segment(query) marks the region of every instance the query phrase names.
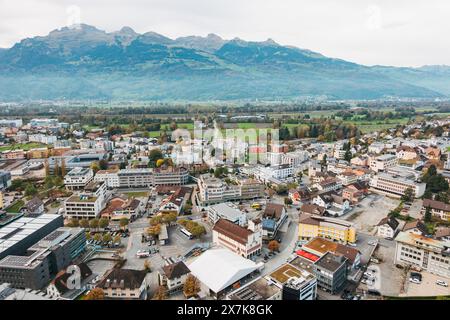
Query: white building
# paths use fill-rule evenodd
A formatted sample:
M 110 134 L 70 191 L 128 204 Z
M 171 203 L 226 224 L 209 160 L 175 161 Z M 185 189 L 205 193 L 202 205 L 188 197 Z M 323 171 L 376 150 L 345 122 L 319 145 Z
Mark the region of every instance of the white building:
M 370 181 L 370 186 L 373 190 L 377 191 L 397 197 L 401 197 L 409 187 L 413 190 L 416 198 L 423 196 L 426 188 L 426 183 L 419 183 L 411 179 L 385 173 L 380 173 L 372 177 Z
M 262 227 L 260 221 L 249 221 L 248 228 L 242 227 L 224 219 L 219 219 L 213 227 L 213 244 L 224 247 L 245 258 L 249 259 L 261 253 L 262 245 Z
M 213 248 L 208 250 L 198 257 L 191 263 L 188 266 L 192 274 L 201 282 L 201 290 L 200 295 L 211 296 L 219 298 L 224 294 L 225 290 L 231 288 L 232 285 L 247 278 L 256 271 L 263 269 L 263 264 L 257 264 L 252 261 L 234 253 L 228 249 L 220 248 Z
M 385 218 L 384 218 L 378 223 L 377 228 L 377 236 L 380 237 L 385 238 L 389 238 L 393 239 L 395 236 L 399 226 L 399 222 L 393 217 L 387 217 Z
M 450 242 L 446 240 L 439 240 L 412 233 L 400 232 L 395 239 L 396 243 L 395 263 L 413 266 L 417 268 L 425 270 L 429 272 L 443 277 L 450 278 Z
M 64 176 L 64 183 L 67 189 L 69 190 L 73 190 L 82 189 L 92 181 L 94 174 L 92 169 L 88 168 L 77 167 L 73 169 L 70 172 Z
M 375 172 L 388 170 L 387 169 L 398 165 L 398 158 L 394 155 L 388 154 L 387 154 L 372 158 L 370 159 L 370 163 L 369 165 L 371 170 L 375 171 Z
M 245 226 L 247 223 L 247 217 L 245 213 L 237 208 L 237 207 L 230 203 L 219 203 L 219 204 L 208 207 L 208 217 L 210 221 L 214 224 L 220 219 L 224 219 L 229 221 L 240 226 Z
M 65 216 L 69 218 L 80 219 L 89 219 L 98 218 L 100 213 L 105 207 L 108 195 L 106 185 L 104 182 L 92 182 L 87 186 L 86 186 L 82 193 L 74 195 L 67 199 L 64 204 L 65 208 Z
M 118 188 L 120 187 L 120 183 L 118 173 L 119 170 L 115 169 L 116 170 L 101 170 L 96 173 L 94 179 L 94 181 L 99 182 L 105 182 L 107 186 L 107 188 L 113 189 L 114 188 Z

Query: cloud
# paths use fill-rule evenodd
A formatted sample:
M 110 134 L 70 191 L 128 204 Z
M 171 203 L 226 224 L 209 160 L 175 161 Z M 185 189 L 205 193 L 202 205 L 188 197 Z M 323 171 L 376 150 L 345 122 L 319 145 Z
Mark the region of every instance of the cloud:
M 47 34 L 52 30 L 66 25 L 80 22 L 90 24 L 108 31 L 115 31 L 124 26 L 130 26 L 138 32 L 155 31 L 171 37 L 216 33 L 228 39 L 238 37 L 243 39 L 260 41 L 272 38 L 279 43 L 314 50 L 326 55 L 369 65 L 377 64 L 411 66 L 430 64 L 450 64 L 450 46 L 444 41 L 436 41 L 437 37 L 450 33 L 450 1 L 442 0 L 342 0 L 130 0 L 126 1 L 112 0 L 0 0 L 0 47 L 9 47 L 23 38 Z

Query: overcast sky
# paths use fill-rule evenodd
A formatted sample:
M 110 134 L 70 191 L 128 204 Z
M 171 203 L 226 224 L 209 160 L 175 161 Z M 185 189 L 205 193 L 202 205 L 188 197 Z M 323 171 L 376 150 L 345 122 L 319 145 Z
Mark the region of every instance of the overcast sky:
M 130 26 L 138 32 L 154 31 L 173 38 L 179 36 L 217 34 L 228 40 L 237 37 L 247 40 L 261 41 L 270 38 L 283 45 L 291 45 L 316 51 L 326 55 L 368 65 L 376 65 L 417 66 L 429 64 L 450 64 L 450 1 L 446 0 L 181 0 L 14 0 L 0 0 L 0 47 L 10 47 L 23 38 L 47 34 L 52 30 L 80 21 L 107 31 L 115 31 L 124 26 Z

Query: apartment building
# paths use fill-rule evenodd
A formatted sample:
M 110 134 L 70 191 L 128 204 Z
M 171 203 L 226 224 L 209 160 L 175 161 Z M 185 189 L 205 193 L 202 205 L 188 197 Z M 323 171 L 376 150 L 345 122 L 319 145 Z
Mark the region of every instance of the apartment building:
M 405 232 L 400 232 L 395 239 L 396 243 L 395 261 L 400 264 L 413 266 L 417 268 L 422 269 L 434 274 L 445 277 L 450 278 L 450 242 L 447 240 L 439 240 L 413 233 Z
M 119 185 L 120 188 L 136 188 L 149 187 L 153 186 L 153 174 L 152 169 L 123 169 L 117 173 Z
M 313 264 L 314 272 L 317 278 L 317 286 L 323 290 L 332 293 L 330 294 L 335 294 L 341 291 L 346 283 L 347 277 L 347 258 L 341 255 L 336 254 L 328 252 Z
M 107 187 L 107 188 L 112 189 L 121 187 L 120 186 L 120 182 L 118 174 L 119 170 L 120 169 L 113 169 L 109 170 L 101 170 L 96 173 L 94 179 L 94 181 L 99 182 L 105 182 Z
M 369 162 L 370 169 L 376 172 L 380 171 L 384 171 L 390 168 L 398 165 L 398 158 L 394 155 L 388 154 L 384 154 L 370 159 L 370 164 Z
M 231 183 L 226 182 L 209 174 L 201 175 L 198 181 L 198 198 L 202 205 L 206 205 L 215 204 L 228 201 L 233 201 L 245 199 L 255 199 L 264 196 L 264 185 L 257 181 L 252 179 L 236 179 Z
M 189 173 L 187 169 L 182 167 L 169 167 L 165 168 L 155 168 L 153 171 L 153 179 L 154 179 L 153 183 L 155 186 L 162 185 L 183 185 L 188 183 L 189 179 Z
M 306 242 L 314 238 L 319 237 L 330 239 L 334 241 L 338 241 L 345 244 L 350 243 L 355 243 L 357 239 L 357 234 L 355 226 L 351 223 L 344 220 L 316 215 L 302 214 L 299 221 L 299 240 Z
M 94 176 L 93 170 L 89 168 L 75 167 L 77 168 L 72 169 L 69 173 L 65 175 L 64 179 L 64 183 L 67 189 L 70 190 L 77 190 L 82 189 L 91 182 Z
M 106 298 L 111 299 L 118 299 L 135 300 L 140 299 L 145 300 L 147 297 L 147 284 L 146 279 L 147 271 L 143 270 L 120 269 L 114 268 L 111 272 L 104 277 L 97 286 L 103 290 Z
M 242 227 L 224 219 L 219 219 L 213 227 L 213 244 L 224 247 L 241 256 L 247 259 L 250 259 L 261 252 L 262 244 L 262 227 L 259 220 L 254 221 L 250 220 L 247 228 Z
M 317 280 L 315 275 L 311 272 L 289 263 L 285 263 L 266 277 L 282 289 L 282 300 L 315 300 L 317 296 Z
M 377 235 L 378 237 L 387 238 L 393 239 L 395 236 L 399 226 L 399 222 L 393 217 L 385 217 L 378 223 L 377 228 Z
M 180 261 L 175 263 L 166 265 L 161 268 L 158 272 L 158 279 L 159 285 L 166 287 L 169 294 L 173 294 L 173 293 L 181 291 L 185 282 L 187 278 L 190 273 L 189 269 L 183 261 Z
M 241 226 L 245 226 L 247 223 L 247 218 L 246 213 L 240 210 L 234 205 L 230 203 L 218 203 L 220 204 L 209 206 L 208 209 L 208 217 L 210 221 L 214 224 L 221 219 L 227 220 L 237 225 Z
M 370 186 L 374 191 L 378 191 L 395 197 L 401 197 L 409 187 L 414 191 L 414 196 L 417 198 L 422 197 L 424 193 L 426 188 L 426 183 L 419 183 L 412 179 L 395 175 L 384 173 L 380 173 L 372 177 L 370 181 Z
M 106 185 L 104 182 L 96 182 L 92 181 L 80 194 L 73 195 L 65 201 L 64 205 L 65 207 L 65 216 L 69 218 L 82 219 L 91 219 L 99 217 L 100 213 L 105 207 L 108 195 Z

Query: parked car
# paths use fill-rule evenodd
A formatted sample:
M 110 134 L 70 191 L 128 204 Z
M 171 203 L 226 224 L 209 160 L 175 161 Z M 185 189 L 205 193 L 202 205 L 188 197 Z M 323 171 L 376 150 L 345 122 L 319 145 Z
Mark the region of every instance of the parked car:
M 409 278 L 409 280 L 411 283 L 420 284 L 421 282 L 419 279 L 415 278 Z
M 444 287 L 448 287 L 448 283 L 442 280 L 438 280 L 437 279 L 436 284 Z
M 378 242 L 377 240 L 370 240 L 369 242 L 368 240 L 368 245 L 375 246 L 379 243 Z

